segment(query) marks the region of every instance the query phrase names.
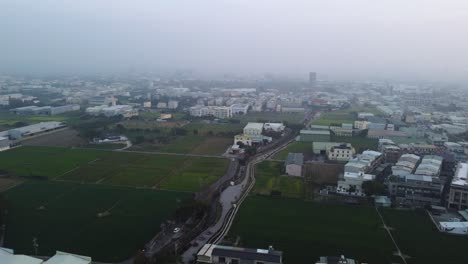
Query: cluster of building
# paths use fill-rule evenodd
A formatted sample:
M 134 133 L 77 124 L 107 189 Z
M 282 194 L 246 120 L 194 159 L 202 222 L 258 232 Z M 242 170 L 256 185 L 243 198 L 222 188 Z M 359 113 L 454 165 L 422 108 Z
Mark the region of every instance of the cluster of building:
M 86 108 L 86 112 L 87 114 L 96 116 L 103 115 L 107 117 L 118 116 L 122 116 L 126 118 L 129 118 L 134 116 L 138 116 L 138 110 L 134 109 L 133 106 L 127 105 L 115 105 L 109 106 L 105 105 L 102 105 L 98 106 L 90 107 Z
M 46 260 L 39 258 L 18 254 L 14 254 L 14 250 L 0 247 L 0 263 L 5 264 L 91 264 L 92 262 L 91 257 L 84 256 L 57 251 L 55 255 L 50 258 Z
M 285 127 L 282 123 L 263 123 L 249 122 L 243 129 L 243 134 L 235 135 L 233 144 L 232 149 L 234 151 L 238 150 L 244 146 L 252 146 L 252 145 L 268 143 L 272 141 L 272 137 L 266 136 L 263 134 L 266 132 L 284 133 Z

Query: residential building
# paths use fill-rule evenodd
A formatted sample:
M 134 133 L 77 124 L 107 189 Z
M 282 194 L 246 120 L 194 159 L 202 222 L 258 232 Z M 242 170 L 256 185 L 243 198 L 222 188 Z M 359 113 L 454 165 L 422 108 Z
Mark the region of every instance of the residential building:
M 319 155 L 319 154 L 328 156 L 329 151 L 331 147 L 342 145 L 340 144 L 345 144 L 347 143 L 329 142 L 319 142 L 315 141 L 311 143 L 312 147 L 313 153 Z
M 250 106 L 249 104 L 234 104 L 232 105 L 231 106 L 231 110 L 233 115 L 243 115 L 247 114 L 248 110 Z
M 213 116 L 217 118 L 224 119 L 233 117 L 232 116 L 232 112 L 230 107 L 220 106 L 211 106 L 195 105 L 197 106 L 190 107 L 189 111 L 191 116 L 201 117 L 206 116 Z
M 289 153 L 285 162 L 286 172 L 287 175 L 294 176 L 302 177 L 302 170 L 304 162 L 304 157 L 302 153 Z
M 369 128 L 369 122 L 367 121 L 360 121 L 358 120 L 354 122 L 354 128 L 358 129 L 359 130 L 364 130 Z
M 211 109 L 211 113 L 214 117 L 222 119 L 231 118 L 232 116 L 232 112 L 230 107 L 220 106 L 216 106 L 218 107 L 214 107 Z
M 167 107 L 167 103 L 165 102 L 158 102 L 156 106 L 158 109 L 166 109 Z
M 240 142 L 245 145 L 247 146 L 251 146 L 252 144 L 252 138 L 248 135 L 243 134 L 239 134 L 234 136 L 234 145 L 239 145 L 238 143 Z
M 440 205 L 442 196 L 443 182 L 438 178 L 425 175 L 420 175 L 410 174 L 403 176 L 393 176 L 389 178 L 389 182 L 387 184 L 391 196 L 395 198 L 396 202 L 400 205 L 422 206 L 431 205 Z
M 225 246 L 218 245 L 212 244 L 205 244 L 200 250 L 197 254 L 197 263 L 224 264 L 282 264 L 282 252 L 275 250 L 271 247 L 268 249 L 258 249 L 244 248 Z
M 345 168 L 345 171 L 341 179 L 338 180 L 337 189 L 338 193 L 355 195 L 362 196 L 364 195 L 362 188 L 362 183 L 366 181 L 370 181 L 375 179 L 375 175 L 367 174 L 360 172 L 347 172 Z
M 150 101 L 145 101 L 147 102 L 143 102 L 143 107 L 146 108 L 151 108 L 152 106 L 152 102 Z
M 349 144 L 343 143 L 345 144 L 341 144 L 338 146 L 334 146 L 329 149 L 327 155 L 329 160 L 342 161 L 348 161 L 353 158 L 353 157 L 355 153 L 355 149 L 348 143 Z
M 468 208 L 468 163 L 459 163 L 456 170 L 455 174 L 450 185 L 450 189 L 447 201 L 447 207 L 451 208 L 455 208 L 459 210 Z
M 264 131 L 282 132 L 285 130 L 285 125 L 284 127 L 283 123 L 265 123 L 263 129 L 264 127 Z

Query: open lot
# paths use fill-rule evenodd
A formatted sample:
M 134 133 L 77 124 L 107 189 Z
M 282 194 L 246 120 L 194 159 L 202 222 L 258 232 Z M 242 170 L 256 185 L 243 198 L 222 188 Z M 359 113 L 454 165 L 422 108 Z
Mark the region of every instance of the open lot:
M 279 159 L 284 160 L 288 157 L 288 153 L 303 153 L 306 158 L 312 156 L 313 156 L 312 142 L 303 142 L 295 141 L 290 144 L 284 149 L 277 153 L 274 157 L 274 159 Z
M 336 256 L 343 255 L 368 263 L 390 263 L 394 249 L 390 239 L 386 233 L 374 208 L 370 207 L 347 206 L 306 202 L 297 199 L 259 196 L 250 196 L 243 204 L 230 231 L 229 236 L 233 238 L 239 236 L 241 245 L 246 247 L 263 248 L 273 245 L 275 249 L 284 251 L 284 263 L 291 264 L 313 263 L 321 256 L 331 255 Z
M 357 118 L 357 112 L 369 112 L 375 115 L 379 115 L 383 114 L 376 108 L 371 106 L 353 106 L 353 107 L 342 109 L 336 111 L 323 113 L 320 118 L 313 121 L 312 124 L 315 125 L 327 125 L 334 124 L 349 123 L 353 123 Z
M 406 261 L 410 264 L 427 264 L 450 263 L 468 263 L 468 236 L 459 236 L 440 233 L 436 228 L 425 211 L 400 211 L 387 209 L 381 211 L 387 225 L 393 228 L 392 233 L 402 252 L 409 257 Z
M 31 146 L 41 146 L 62 147 L 73 147 L 86 145 L 87 141 L 83 138 L 79 136 L 79 132 L 75 130 L 70 128 L 64 129 L 43 135 L 41 135 L 22 141 L 22 145 Z
M 281 196 L 288 197 L 294 197 L 299 198 L 303 196 L 303 179 L 299 177 L 293 177 L 289 176 L 281 175 L 281 169 L 284 163 L 275 161 L 263 161 L 256 166 L 256 180 L 254 188 L 252 192 L 257 194 L 266 195 L 270 195 L 272 191 L 276 191 L 281 192 Z
M 86 149 L 79 149 L 40 147 L 23 147 L 0 153 L 0 168 L 15 176 L 41 176 L 46 178 L 64 181 L 138 187 L 157 188 L 191 192 L 196 191 L 200 188 L 213 182 L 224 174 L 228 164 L 228 159 L 179 156 L 169 155 L 157 155 L 126 152 L 117 152 Z
M 320 189 L 321 185 L 335 185 L 338 180 L 338 176 L 344 172 L 344 164 L 314 163 L 309 163 L 304 165 L 305 189 L 304 193 L 306 199 L 312 200 Z
M 160 228 L 160 224 L 170 216 L 181 202 L 190 197 L 190 194 L 170 191 L 160 191 L 108 186 L 51 182 L 27 182 L 4 193 L 9 206 L 6 224 L 5 247 L 14 248 L 17 254 L 33 254 L 32 239 L 37 238 L 39 255 L 52 255 L 57 250 L 92 256 L 93 260 L 106 262 L 121 261 L 131 256 L 156 234 Z M 98 214 L 105 212 L 105 216 L 99 218 Z

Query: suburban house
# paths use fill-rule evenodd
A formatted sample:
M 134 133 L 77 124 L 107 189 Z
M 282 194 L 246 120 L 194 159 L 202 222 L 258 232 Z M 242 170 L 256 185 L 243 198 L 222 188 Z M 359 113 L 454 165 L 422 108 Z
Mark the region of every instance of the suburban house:
M 304 157 L 302 153 L 289 153 L 285 162 L 286 172 L 287 175 L 294 176 L 302 177 L 302 170 L 304 161 Z
M 200 250 L 197 255 L 197 263 L 224 264 L 282 264 L 282 252 L 275 250 L 271 247 L 271 245 L 269 249 L 262 249 L 242 248 L 238 247 L 224 246 L 212 244 L 205 244 Z
M 245 145 L 247 146 L 251 146 L 252 144 L 252 138 L 249 136 L 244 134 L 234 135 L 234 145 L 239 145 L 238 143 L 240 142 Z
M 355 151 L 353 147 L 349 144 L 344 143 L 337 146 L 334 146 L 329 149 L 327 155 L 329 160 L 342 161 L 348 161 L 354 157 Z

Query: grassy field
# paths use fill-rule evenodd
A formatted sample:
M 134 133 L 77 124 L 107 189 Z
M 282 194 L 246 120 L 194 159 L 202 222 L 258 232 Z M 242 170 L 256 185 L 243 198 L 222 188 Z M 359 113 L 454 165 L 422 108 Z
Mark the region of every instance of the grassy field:
M 410 264 L 427 264 L 450 263 L 468 263 L 468 252 L 466 249 L 468 246 L 468 237 L 464 236 L 458 236 L 439 233 L 427 214 L 423 211 L 399 211 L 386 209 L 381 211 L 387 225 L 394 228 L 392 232 L 403 254 L 410 256 L 406 261 Z
M 294 197 L 299 198 L 303 196 L 303 179 L 298 177 L 282 176 L 281 173 L 282 162 L 270 161 L 264 161 L 256 166 L 256 182 L 253 191 L 253 193 L 265 195 L 270 195 L 271 191 L 277 191 L 281 192 L 281 196 L 288 197 Z
M 365 150 L 377 150 L 378 148 L 378 139 L 373 139 L 362 137 L 355 136 L 351 137 L 341 136 L 332 136 L 331 139 L 332 142 L 340 142 L 351 143 L 354 148 L 355 148 L 356 152 L 356 153 L 360 153 Z
M 377 108 L 369 106 L 370 107 L 364 106 L 355 106 L 345 109 L 341 109 L 336 111 L 323 113 L 320 118 L 312 122 L 313 125 L 328 125 L 333 124 L 350 123 L 354 123 L 355 120 L 357 120 L 357 112 L 369 112 L 375 115 L 381 115 L 381 112 Z
M 200 136 L 204 136 L 221 135 L 226 134 L 233 135 L 237 134 L 242 133 L 245 124 L 235 123 L 209 123 L 197 122 L 193 122 L 184 126 L 183 128 L 186 129 L 188 133 L 193 133 L 194 130 L 196 130 Z
M 242 246 L 258 248 L 268 248 L 268 245 L 273 245 L 276 249 L 284 252 L 283 263 L 290 264 L 312 263 L 322 256 L 330 255 L 335 256 L 343 255 L 368 263 L 390 263 L 394 249 L 390 239 L 381 226 L 379 218 L 374 208 L 311 203 L 295 199 L 255 196 L 251 196 L 243 204 L 231 230 L 229 236 L 234 238 L 239 236 Z
M 249 114 L 243 115 L 233 117 L 233 119 L 238 119 L 244 124 L 248 122 L 285 122 L 285 121 L 291 124 L 301 124 L 302 121 L 304 117 L 304 113 L 291 113 L 271 112 L 250 112 Z
M 157 155 L 123 152 L 118 152 L 84 149 L 33 147 L 23 147 L 0 153 L 0 169 L 5 170 L 16 176 L 41 176 L 63 181 L 86 183 L 93 183 L 113 185 L 139 187 L 151 187 L 181 191 L 196 191 L 201 187 L 211 183 L 224 174 L 228 164 L 228 159 L 194 157 L 167 155 Z
M 107 262 L 124 260 L 143 247 L 146 242 L 159 231 L 160 224 L 168 218 L 182 200 L 189 198 L 190 194 L 177 192 L 146 190 L 98 185 L 88 185 L 52 182 L 28 182 L 7 191 L 4 195 L 9 204 L 6 228 L 5 247 L 14 248 L 16 254 L 34 254 L 32 246 L 32 239 L 36 236 L 39 246 L 39 255 L 53 255 L 56 249 L 94 257 L 93 260 Z M 110 214 L 102 218 L 97 215 L 107 211 Z
M 308 156 L 312 156 L 313 154 L 312 143 L 310 142 L 301 142 L 295 141 L 279 152 L 274 156 L 274 159 L 278 159 L 285 160 L 289 152 L 290 153 L 303 153 L 306 157 Z

